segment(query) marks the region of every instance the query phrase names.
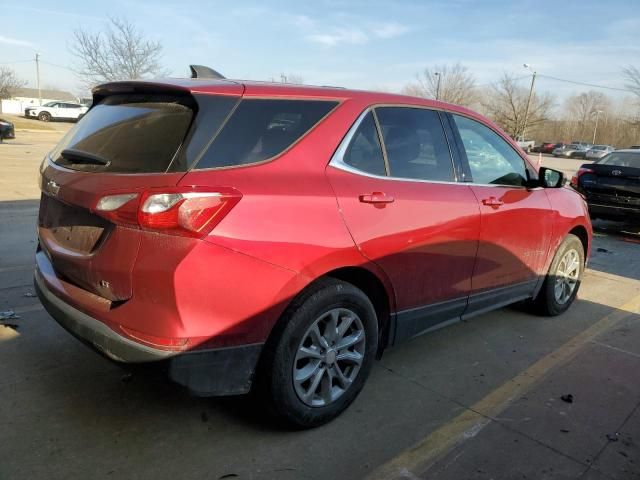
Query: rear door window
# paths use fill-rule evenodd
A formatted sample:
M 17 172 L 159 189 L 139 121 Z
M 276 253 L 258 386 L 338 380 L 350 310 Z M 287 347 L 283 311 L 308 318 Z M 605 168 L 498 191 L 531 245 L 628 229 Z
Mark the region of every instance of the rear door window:
M 154 173 L 166 171 L 184 140 L 194 115 L 195 103 L 191 97 L 142 94 L 110 95 L 93 107 L 84 117 L 64 138 L 52 153 L 51 158 L 56 164 L 77 170 L 118 173 Z
M 389 175 L 393 177 L 437 181 L 454 181 L 454 175 L 451 155 L 440 118 L 436 111 L 421 108 L 399 107 L 378 107 L 376 113 L 381 129 L 389 166 Z
M 309 131 L 337 105 L 336 101 L 267 99 L 246 99 L 242 100 L 196 166 L 198 169 L 235 166 L 255 163 L 267 160 L 280 154 L 290 147 Z

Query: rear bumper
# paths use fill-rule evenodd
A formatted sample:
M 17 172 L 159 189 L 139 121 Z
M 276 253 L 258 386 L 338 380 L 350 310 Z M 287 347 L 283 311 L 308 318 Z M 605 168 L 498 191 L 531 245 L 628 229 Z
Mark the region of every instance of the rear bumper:
M 590 215 L 593 218 L 621 220 L 629 220 L 640 221 L 640 207 L 629 207 L 609 204 L 588 202 L 588 207 Z
M 137 343 L 118 334 L 102 322 L 84 313 L 65 302 L 53 294 L 46 285 L 40 271 L 36 269 L 34 280 L 36 292 L 41 302 L 49 314 L 64 328 L 73 335 L 112 360 L 127 363 L 137 363 L 157 361 L 167 359 L 176 352 L 157 349 Z
M 167 368 L 169 378 L 199 396 L 216 396 L 244 394 L 250 391 L 254 372 L 262 350 L 263 344 L 257 344 L 189 352 L 178 352 L 156 349 L 133 341 L 120 335 L 103 323 L 68 304 L 53 294 L 46 284 L 38 269 L 36 269 L 34 281 L 36 291 L 41 302 L 50 315 L 66 330 L 87 345 L 112 360 L 123 363 L 163 362 Z

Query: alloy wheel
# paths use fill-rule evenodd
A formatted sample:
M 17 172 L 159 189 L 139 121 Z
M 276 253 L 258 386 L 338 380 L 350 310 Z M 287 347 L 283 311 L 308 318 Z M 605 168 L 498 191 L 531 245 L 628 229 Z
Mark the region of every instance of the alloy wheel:
M 563 256 L 558 265 L 555 275 L 555 282 L 554 291 L 555 299 L 558 304 L 563 305 L 570 299 L 576 288 L 580 273 L 580 257 L 578 253 L 575 249 L 569 249 Z
M 312 323 L 303 336 L 297 350 L 293 365 L 293 382 L 296 393 L 302 402 L 311 407 L 324 407 L 334 402 L 348 390 L 356 379 L 365 356 L 366 336 L 363 324 L 359 316 L 352 310 L 345 308 L 334 308 L 322 314 Z

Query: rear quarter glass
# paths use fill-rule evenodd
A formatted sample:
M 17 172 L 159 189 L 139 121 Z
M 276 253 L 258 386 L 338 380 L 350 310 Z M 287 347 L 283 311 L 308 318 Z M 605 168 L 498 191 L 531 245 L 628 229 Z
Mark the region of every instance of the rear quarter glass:
M 299 140 L 338 105 L 338 101 L 274 99 L 243 99 L 235 109 L 196 166 L 199 169 L 239 166 L 266 161 L 281 154 Z
M 94 106 L 64 138 L 51 154 L 51 159 L 58 165 L 87 172 L 112 173 L 161 173 L 171 171 L 187 171 L 238 101 L 238 97 L 224 96 L 195 98 L 189 95 L 121 94 L 107 96 Z M 66 149 L 99 157 L 107 161 L 107 165 L 78 162 L 77 158 L 65 158 L 63 153 Z

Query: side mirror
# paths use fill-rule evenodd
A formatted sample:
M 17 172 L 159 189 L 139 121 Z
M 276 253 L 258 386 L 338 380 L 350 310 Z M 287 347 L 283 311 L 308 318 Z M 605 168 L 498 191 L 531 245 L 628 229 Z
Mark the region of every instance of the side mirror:
M 560 171 L 544 167 L 539 168 L 539 177 L 541 186 L 545 188 L 559 188 L 564 186 L 566 180 L 564 174 Z

